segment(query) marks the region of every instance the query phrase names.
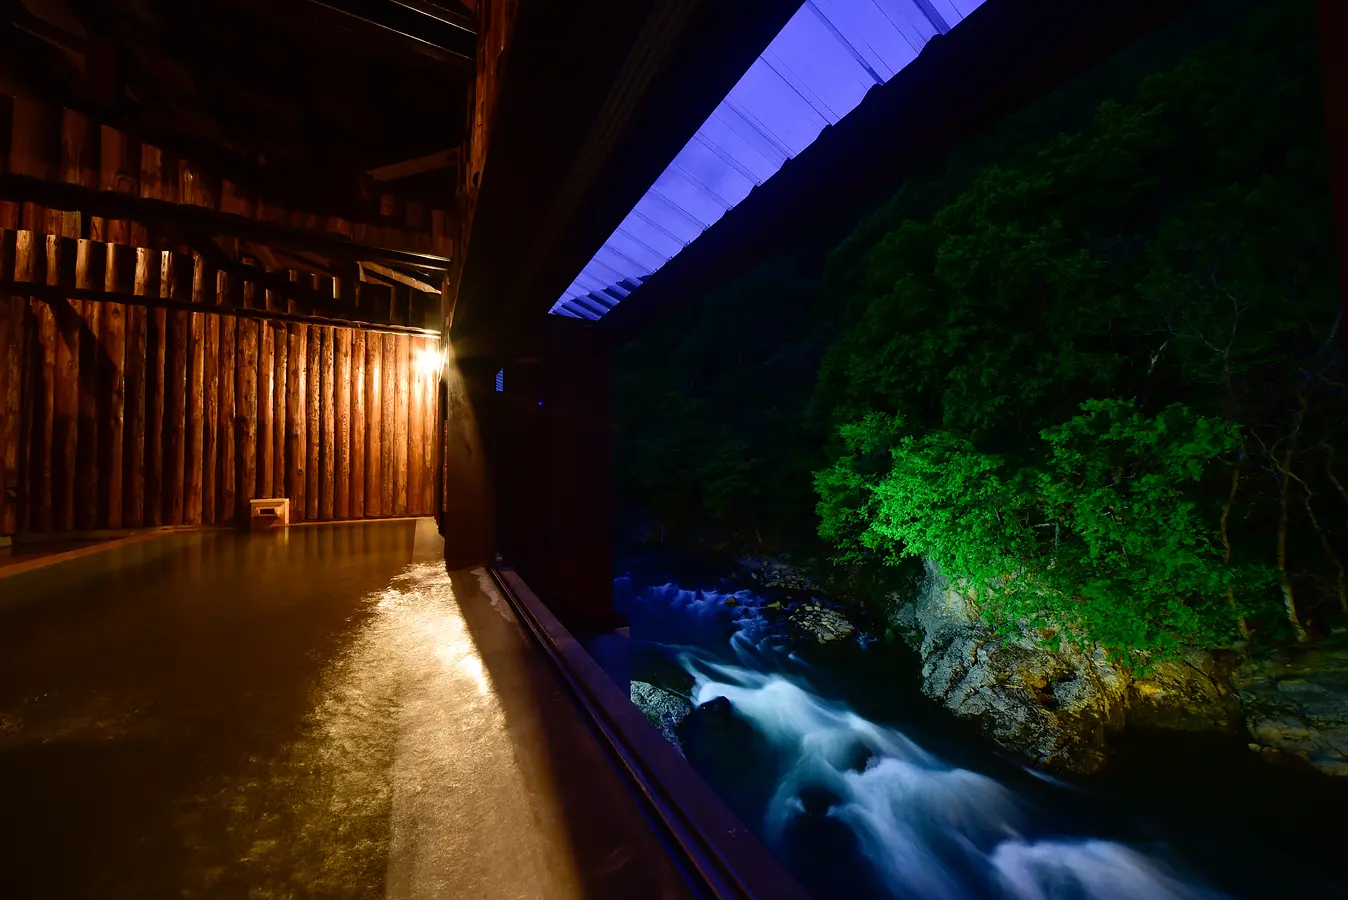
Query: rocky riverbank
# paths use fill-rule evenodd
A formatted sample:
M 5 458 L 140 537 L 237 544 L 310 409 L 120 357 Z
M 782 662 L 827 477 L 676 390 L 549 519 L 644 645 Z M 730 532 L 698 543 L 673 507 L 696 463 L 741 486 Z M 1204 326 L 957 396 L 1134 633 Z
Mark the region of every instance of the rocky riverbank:
M 893 623 L 922 657 L 922 690 L 956 715 L 972 721 L 1002 747 L 1048 770 L 1090 774 L 1108 761 L 1111 744 L 1131 728 L 1154 728 L 1245 735 L 1252 749 L 1336 775 L 1348 775 L 1348 646 L 1325 645 L 1248 660 L 1231 651 L 1193 651 L 1177 661 L 1160 664 L 1144 677 L 1136 677 L 1112 664 L 1101 650 L 1093 654 L 1049 649 L 1030 636 L 1001 637 L 979 620 L 966 601 L 930 568 L 914 600 L 897 607 Z

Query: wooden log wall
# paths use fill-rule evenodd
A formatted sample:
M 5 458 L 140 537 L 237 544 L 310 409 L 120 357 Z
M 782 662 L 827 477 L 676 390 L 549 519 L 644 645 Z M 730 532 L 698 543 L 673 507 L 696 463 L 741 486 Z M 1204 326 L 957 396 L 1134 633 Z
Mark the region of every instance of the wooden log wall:
M 0 533 L 34 533 L 112 528 L 241 523 L 251 498 L 289 496 L 294 521 L 433 514 L 433 477 L 437 420 L 438 338 L 282 322 L 219 310 L 225 278 L 211 292 L 192 268 L 178 275 L 170 253 L 112 254 L 105 260 L 90 259 L 85 246 L 82 278 L 135 279 L 145 292 L 171 298 L 180 282 L 202 311 L 147 308 L 111 300 L 72 300 L 0 290 Z M 0 245 L 18 267 L 40 267 L 57 274 L 65 262 L 30 237 Z
M 384 193 L 370 196 L 350 219 L 293 209 L 210 171 L 196 161 L 181 158 L 71 110 L 57 108 L 30 96 L 0 93 L 0 138 L 7 138 L 0 147 L 0 174 L 14 174 L 202 207 L 248 219 L 278 224 L 319 234 L 332 234 L 384 247 L 451 256 L 458 223 L 452 211 L 426 208 L 420 203 Z M 48 211 L 24 203 L 28 210 L 17 210 L 18 204 L 0 199 L 0 220 L 10 205 L 18 214 L 33 213 L 22 225 L 33 230 L 139 245 L 147 244 L 145 228 L 139 224 L 86 217 L 77 212 L 57 212 L 48 219 Z

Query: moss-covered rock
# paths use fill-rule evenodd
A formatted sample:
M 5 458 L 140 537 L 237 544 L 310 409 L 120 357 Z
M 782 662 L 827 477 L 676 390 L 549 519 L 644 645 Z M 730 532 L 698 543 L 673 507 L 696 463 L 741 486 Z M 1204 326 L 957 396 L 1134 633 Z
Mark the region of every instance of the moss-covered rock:
M 930 570 L 916 601 L 901 609 L 894 623 L 922 655 L 923 691 L 962 718 L 971 719 L 1000 746 L 1046 769 L 1080 773 L 1094 772 L 1107 762 L 1111 741 L 1128 726 L 1236 733 L 1243 729 L 1240 701 L 1230 685 L 1232 654 L 1195 652 L 1178 661 L 1159 664 L 1145 677 L 1136 677 L 1110 662 L 1103 650 L 1092 654 L 1043 646 L 1040 635 L 1000 636 L 982 622 L 959 593 L 947 588 L 937 572 Z

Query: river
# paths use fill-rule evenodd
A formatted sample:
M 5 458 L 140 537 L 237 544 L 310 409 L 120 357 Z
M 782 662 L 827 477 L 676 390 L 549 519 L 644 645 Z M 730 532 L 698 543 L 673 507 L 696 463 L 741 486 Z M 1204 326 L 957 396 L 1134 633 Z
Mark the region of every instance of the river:
M 633 640 L 632 677 L 683 693 L 697 708 L 677 730 L 682 750 L 693 766 L 817 898 L 995 898 L 1007 900 L 1210 900 L 1227 897 L 1348 897 L 1341 881 L 1314 860 L 1315 852 L 1273 847 L 1222 818 L 1221 804 L 1172 816 L 1163 803 L 1146 803 L 1165 779 L 1135 791 L 1117 779 L 1106 787 L 1052 778 L 1000 755 L 920 694 L 915 656 L 892 640 L 849 639 L 821 647 L 793 636 L 785 620 L 793 598 L 698 572 L 670 581 L 669 567 L 629 573 L 614 585 L 618 606 L 628 612 Z M 1228 790 L 1244 790 L 1245 775 Z

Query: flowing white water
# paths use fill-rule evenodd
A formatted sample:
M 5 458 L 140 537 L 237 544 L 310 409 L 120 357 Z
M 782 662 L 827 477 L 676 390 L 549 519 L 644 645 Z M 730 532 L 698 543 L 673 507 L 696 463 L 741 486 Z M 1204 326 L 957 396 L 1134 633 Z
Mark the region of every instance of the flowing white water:
M 699 705 L 721 698 L 768 743 L 782 773 L 759 823 L 762 837 L 782 854 L 791 843 L 797 853 L 809 851 L 788 838 L 814 814 L 843 824 L 852 834 L 878 879 L 894 896 L 936 900 L 981 897 L 1021 900 L 1214 900 L 1222 895 L 1179 876 L 1162 858 L 1162 848 L 1140 848 L 1088 836 L 1047 833 L 1033 803 L 991 777 L 950 764 L 894 728 L 865 719 L 842 702 L 824 698 L 814 690 L 803 667 L 791 662 L 785 638 L 769 626 L 756 595 L 690 591 L 670 585 L 644 590 L 632 608 L 634 636 L 666 638 L 695 682 L 692 699 Z M 707 641 L 726 641 L 720 652 Z

